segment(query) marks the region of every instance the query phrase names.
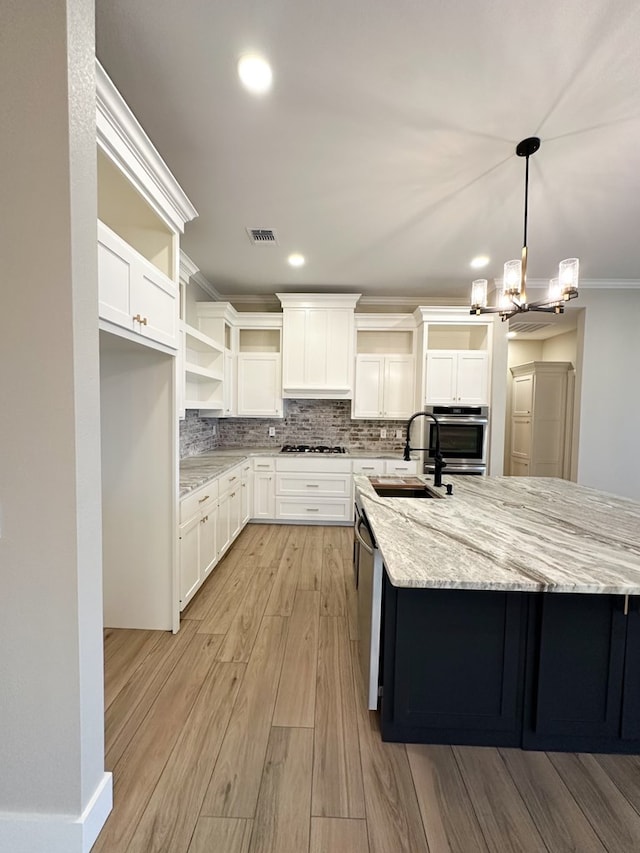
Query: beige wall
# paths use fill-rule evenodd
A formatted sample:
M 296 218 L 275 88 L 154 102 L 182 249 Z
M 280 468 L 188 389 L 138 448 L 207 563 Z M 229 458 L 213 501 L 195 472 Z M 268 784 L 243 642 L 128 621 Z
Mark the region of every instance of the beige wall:
M 0 131 L 0 160 L 3 164 L 0 246 L 3 282 L 0 316 L 0 438 L 0 562 L 1 566 L 0 621 L 0 850 L 15 853 L 80 853 L 89 847 L 111 804 L 111 778 L 104 772 L 101 553 L 100 448 L 97 304 L 94 5 L 90 0 L 25 0 L 2 4 L 3 39 L 0 54 L 0 101 L 6 121 Z

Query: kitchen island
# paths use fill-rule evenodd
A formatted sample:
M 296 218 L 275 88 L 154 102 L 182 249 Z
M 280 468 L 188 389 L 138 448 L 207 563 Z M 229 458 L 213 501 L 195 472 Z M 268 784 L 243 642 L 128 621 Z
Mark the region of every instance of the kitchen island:
M 358 499 L 365 512 L 384 561 L 381 668 L 381 718 L 383 738 L 390 740 L 508 746 L 541 749 L 640 753 L 640 505 L 630 500 L 549 478 L 456 478 L 453 496 L 442 501 L 379 497 L 366 477 L 355 478 Z

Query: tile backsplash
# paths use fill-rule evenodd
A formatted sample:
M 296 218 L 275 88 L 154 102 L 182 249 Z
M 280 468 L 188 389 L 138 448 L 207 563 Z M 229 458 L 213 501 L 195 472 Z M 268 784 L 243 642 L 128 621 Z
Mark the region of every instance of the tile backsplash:
M 302 400 L 286 399 L 284 403 L 284 417 L 280 419 L 236 418 L 199 418 L 196 411 L 187 411 L 185 419 L 180 422 L 180 458 L 224 447 L 272 447 L 277 450 L 284 444 L 337 445 L 345 446 L 349 451 L 388 452 L 401 452 L 404 446 L 406 420 L 351 420 L 351 402 L 339 400 Z M 269 427 L 275 427 L 276 434 L 274 438 L 269 438 Z M 387 429 L 387 439 L 380 438 L 380 429 Z M 402 430 L 402 438 L 395 438 L 396 430 Z

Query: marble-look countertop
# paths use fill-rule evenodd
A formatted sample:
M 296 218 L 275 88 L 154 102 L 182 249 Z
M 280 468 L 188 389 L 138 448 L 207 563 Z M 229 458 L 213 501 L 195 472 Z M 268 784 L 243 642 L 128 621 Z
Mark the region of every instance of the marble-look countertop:
M 446 478 L 453 484 L 453 495 L 442 500 L 378 497 L 367 477 L 357 476 L 354 480 L 393 585 L 400 587 L 627 594 L 640 595 L 640 503 L 553 478 L 475 477 Z
M 180 460 L 179 473 L 179 496 L 182 498 L 190 492 L 222 474 L 243 460 L 250 457 L 282 457 L 280 450 L 281 445 L 268 447 L 234 448 L 219 449 L 187 457 Z M 402 460 L 401 454 L 367 452 L 363 451 L 352 451 L 346 454 L 288 454 L 293 457 L 297 455 L 301 457 L 335 459 L 367 459 Z

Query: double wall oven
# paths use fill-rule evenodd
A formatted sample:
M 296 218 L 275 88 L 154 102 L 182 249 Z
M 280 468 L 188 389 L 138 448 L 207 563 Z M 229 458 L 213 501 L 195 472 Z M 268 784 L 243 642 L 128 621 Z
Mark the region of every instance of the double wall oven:
M 485 475 L 487 466 L 487 443 L 489 420 L 489 408 L 485 406 L 426 406 L 424 411 L 438 418 L 440 433 L 440 448 L 447 465 L 443 472 L 447 475 L 460 474 L 468 474 Z M 423 463 L 424 473 L 434 473 L 434 462 L 436 430 L 434 422 L 428 418 L 424 418 Z

